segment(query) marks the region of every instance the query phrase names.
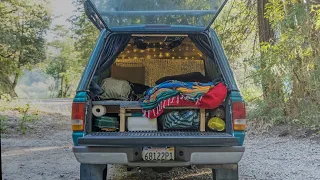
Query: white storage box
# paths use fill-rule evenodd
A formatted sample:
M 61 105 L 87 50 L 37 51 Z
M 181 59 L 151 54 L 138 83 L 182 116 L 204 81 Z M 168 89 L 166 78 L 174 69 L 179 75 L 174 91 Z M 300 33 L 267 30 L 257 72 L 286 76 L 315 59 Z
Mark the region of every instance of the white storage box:
M 128 117 L 127 122 L 128 127 L 128 131 L 157 131 L 158 129 L 157 124 L 157 120 L 156 118 L 152 119 L 149 119 L 145 117 Z

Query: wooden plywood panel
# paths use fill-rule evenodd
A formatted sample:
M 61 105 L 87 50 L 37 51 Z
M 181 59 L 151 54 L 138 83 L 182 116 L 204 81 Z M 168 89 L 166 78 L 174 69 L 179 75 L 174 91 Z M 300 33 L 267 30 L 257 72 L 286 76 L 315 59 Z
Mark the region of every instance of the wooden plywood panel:
M 128 67 L 113 65 L 111 71 L 111 77 L 115 78 L 116 79 L 126 80 L 131 82 L 133 83 L 137 83 L 144 84 L 145 82 L 145 67 Z

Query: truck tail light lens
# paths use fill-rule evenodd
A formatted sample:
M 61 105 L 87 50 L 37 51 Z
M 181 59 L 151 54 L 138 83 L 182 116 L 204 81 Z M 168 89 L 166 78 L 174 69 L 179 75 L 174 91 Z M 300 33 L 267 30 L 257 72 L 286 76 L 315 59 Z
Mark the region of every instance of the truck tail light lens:
M 245 130 L 246 126 L 246 110 L 244 102 L 233 102 L 232 105 L 233 125 L 233 129 L 236 130 Z
M 84 129 L 85 113 L 85 103 L 78 103 L 74 102 L 72 105 L 72 113 L 71 118 L 72 130 L 75 131 L 82 131 Z

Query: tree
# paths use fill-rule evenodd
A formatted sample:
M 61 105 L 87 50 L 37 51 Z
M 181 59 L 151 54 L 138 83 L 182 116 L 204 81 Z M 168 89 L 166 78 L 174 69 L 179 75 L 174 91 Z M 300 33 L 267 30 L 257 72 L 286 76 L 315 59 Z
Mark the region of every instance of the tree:
M 77 7 L 77 11 L 75 15 L 70 18 L 70 22 L 72 23 L 72 27 L 71 31 L 74 32 L 73 36 L 75 40 L 75 49 L 81 53 L 80 57 L 84 67 L 88 60 L 93 48 L 95 44 L 95 42 L 98 37 L 100 32 L 99 31 L 92 23 L 88 18 L 84 10 L 83 1 L 81 0 L 73 0 L 73 4 Z
M 17 0 L 6 0 L 0 3 L 0 66 L 1 74 L 7 77 L 13 76 L 13 80 L 10 84 L 12 91 L 16 86 L 19 78 L 24 68 L 29 69 L 45 59 L 45 47 L 46 45 L 44 37 L 46 32 L 49 28 L 51 21 L 51 17 L 49 12 L 45 5 L 46 1 L 24 0 L 23 1 Z
M 266 7 L 270 0 L 257 0 L 258 26 L 259 31 L 260 53 L 260 64 L 261 78 L 261 82 L 263 93 L 264 100 L 268 101 L 270 106 L 274 106 L 276 102 L 281 104 L 283 100 L 283 96 L 282 87 L 283 89 L 281 78 L 274 70 L 272 62 L 272 59 L 269 59 L 264 50 L 264 46 L 270 44 L 274 44 L 276 40 L 275 37 L 275 33 L 268 18 L 265 17 L 266 12 L 267 8 Z
M 68 97 L 70 94 L 73 87 L 76 83 L 79 78 L 84 66 L 79 57 L 79 53 L 75 49 L 74 43 L 76 42 L 72 39 L 70 31 L 58 25 L 54 30 L 56 34 L 54 41 L 48 44 L 50 49 L 48 55 L 48 59 L 46 63 L 47 65 L 45 69 L 45 72 L 56 80 L 56 84 L 55 87 L 57 87 L 58 91 L 57 97 Z

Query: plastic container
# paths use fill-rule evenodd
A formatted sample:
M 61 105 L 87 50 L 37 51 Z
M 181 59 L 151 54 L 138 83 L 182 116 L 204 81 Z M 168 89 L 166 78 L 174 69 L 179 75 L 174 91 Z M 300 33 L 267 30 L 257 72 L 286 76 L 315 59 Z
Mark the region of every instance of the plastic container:
M 157 131 L 158 129 L 157 124 L 157 120 L 156 118 L 152 119 L 149 119 L 145 117 L 140 116 L 142 117 L 128 117 L 127 120 L 127 125 L 128 131 Z
M 95 123 L 94 125 L 100 128 L 110 128 L 117 129 L 119 128 L 119 124 L 118 119 L 117 117 L 102 116 L 100 117 L 99 117 L 95 119 Z

